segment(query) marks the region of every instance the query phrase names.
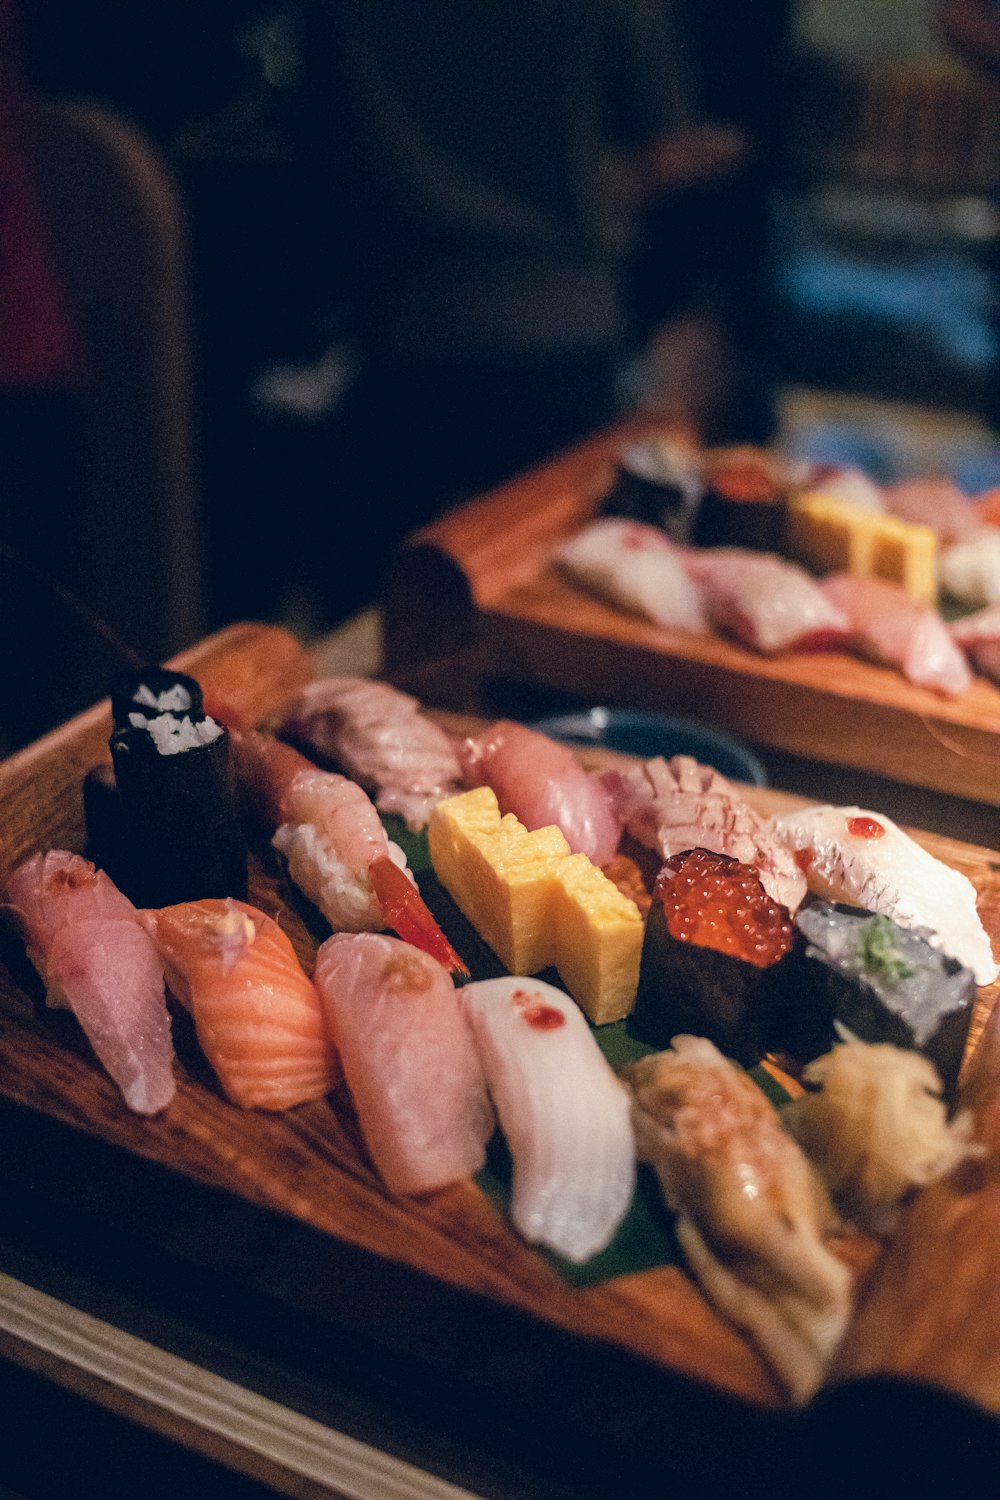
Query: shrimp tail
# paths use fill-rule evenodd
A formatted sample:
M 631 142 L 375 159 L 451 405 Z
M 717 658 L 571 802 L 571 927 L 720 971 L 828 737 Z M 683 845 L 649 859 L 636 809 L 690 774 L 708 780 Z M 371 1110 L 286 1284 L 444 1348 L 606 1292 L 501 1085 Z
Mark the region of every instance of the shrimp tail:
M 386 923 L 400 938 L 427 953 L 456 975 L 469 978 L 471 972 L 455 951 L 409 877 L 387 856 L 381 855 L 374 859 L 367 870 L 371 885 Z

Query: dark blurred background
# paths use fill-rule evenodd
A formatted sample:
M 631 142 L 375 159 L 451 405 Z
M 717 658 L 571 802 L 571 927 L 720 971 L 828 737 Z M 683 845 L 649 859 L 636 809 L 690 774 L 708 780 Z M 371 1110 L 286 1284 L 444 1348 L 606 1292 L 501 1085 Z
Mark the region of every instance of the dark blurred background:
M 371 602 L 387 551 L 402 532 L 458 493 L 446 490 L 406 503 L 406 429 L 390 415 L 359 442 L 349 416 L 359 365 L 344 202 L 324 176 L 319 143 L 301 128 L 309 62 L 300 6 L 248 0 L 21 0 L 8 18 L 6 49 L 27 92 L 37 185 L 72 341 L 64 372 L 26 389 L 0 388 L 0 543 L 7 545 L 2 645 L 9 744 L 21 741 L 101 694 L 108 660 L 23 561 L 64 583 L 140 653 L 159 656 L 236 617 L 278 618 L 315 634 Z M 625 267 L 626 336 L 619 350 L 616 403 L 686 421 L 703 441 L 771 441 L 833 459 L 861 461 L 886 480 L 914 465 L 947 466 L 973 491 L 998 482 L 997 86 L 942 36 L 938 6 L 927 0 L 663 0 L 674 32 L 670 50 L 694 118 L 737 131 L 744 148 L 731 162 L 682 175 L 642 201 Z M 105 317 L 91 289 L 105 275 L 125 307 Z M 112 395 L 96 418 L 75 392 L 103 385 Z M 396 477 L 371 480 L 383 453 L 396 452 Z M 147 202 L 139 213 L 125 200 L 138 180 Z M 122 229 L 111 216 L 119 193 Z

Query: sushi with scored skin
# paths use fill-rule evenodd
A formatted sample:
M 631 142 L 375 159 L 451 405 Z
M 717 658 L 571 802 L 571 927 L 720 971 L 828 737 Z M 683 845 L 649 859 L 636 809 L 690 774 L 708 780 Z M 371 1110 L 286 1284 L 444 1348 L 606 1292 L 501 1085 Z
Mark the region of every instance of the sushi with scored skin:
M 175 1093 L 171 1028 L 165 1000 L 163 966 L 134 906 L 104 873 L 78 854 L 57 850 L 31 856 L 8 877 L 4 897 L 25 942 L 28 955 L 46 986 L 48 1005 L 73 1011 L 102 1065 L 118 1085 L 129 1108 L 143 1114 L 156 1114 L 169 1104 Z
M 385 683 L 362 678 L 330 677 L 310 682 L 287 709 L 278 733 L 317 759 L 357 781 L 372 796 L 379 811 L 401 815 L 412 830 L 424 828 L 435 803 L 461 790 L 461 772 L 454 744 L 444 731 L 420 711 L 419 701 Z
M 599 778 L 585 771 L 570 748 L 539 732 L 510 721 L 499 721 L 482 735 L 465 740 L 459 751 L 466 784 L 471 788 L 487 784 L 494 790 L 502 814 L 512 813 L 529 831 L 554 826 L 561 829 L 572 852 L 584 854 L 599 867 L 610 860 L 617 850 L 623 826 L 612 810 L 611 798 Z
M 213 1068 L 227 1097 L 239 1107 L 281 1111 L 327 1094 L 342 1077 L 337 1053 L 326 1033 L 319 997 L 297 958 L 288 937 L 273 919 L 248 904 L 232 899 L 211 899 L 144 912 L 141 917 L 165 964 L 170 990 L 193 1018 L 200 1047 Z
M 858 807 L 812 806 L 772 818 L 773 828 L 802 863 L 810 891 L 827 900 L 885 915 L 904 928 L 928 929 L 932 945 L 972 970 L 978 985 L 990 984 L 1000 973 L 989 939 L 977 911 L 975 888 L 969 879 L 928 852 L 887 817 Z
M 507 977 L 466 985 L 460 992 L 463 1011 L 470 1024 L 489 1088 L 513 1161 L 512 1221 L 527 1241 L 547 1246 L 574 1263 L 582 1263 L 607 1246 L 631 1203 L 635 1180 L 635 1149 L 626 1093 L 605 1060 L 581 1011 L 565 993 L 539 980 Z
M 718 1310 L 747 1333 L 793 1399 L 802 1403 L 815 1392 L 843 1333 L 851 1308 L 851 1278 L 826 1242 L 837 1221 L 823 1184 L 763 1093 L 704 1037 L 677 1036 L 669 1050 L 643 1058 L 626 1070 L 639 1159 L 654 1166 L 667 1204 L 678 1214 L 677 1236 L 692 1272 Z
M 379 934 L 335 934 L 319 948 L 314 976 L 330 1034 L 336 1042 L 368 1152 L 389 1190 L 401 1194 L 423 1194 L 475 1174 L 485 1163 L 485 1145 L 493 1131 L 494 1119 L 473 1041 L 449 973 L 431 957 L 399 939 Z

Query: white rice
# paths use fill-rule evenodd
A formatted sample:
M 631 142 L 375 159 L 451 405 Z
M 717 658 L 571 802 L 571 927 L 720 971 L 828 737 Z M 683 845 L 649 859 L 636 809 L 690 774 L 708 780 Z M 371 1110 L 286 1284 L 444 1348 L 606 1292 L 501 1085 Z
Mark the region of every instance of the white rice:
M 167 713 L 151 718 L 139 713 L 129 713 L 129 722 L 133 727 L 146 730 L 153 740 L 157 750 L 162 756 L 178 753 L 210 744 L 222 735 L 222 727 L 210 717 L 197 722 L 187 717 L 180 717 Z

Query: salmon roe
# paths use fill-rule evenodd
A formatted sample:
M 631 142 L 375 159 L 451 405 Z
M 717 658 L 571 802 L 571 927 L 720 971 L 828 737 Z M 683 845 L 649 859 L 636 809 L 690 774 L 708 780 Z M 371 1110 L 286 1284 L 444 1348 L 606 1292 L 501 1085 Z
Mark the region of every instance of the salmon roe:
M 657 879 L 653 898 L 661 903 L 668 931 L 675 939 L 728 954 L 764 969 L 779 961 L 792 947 L 793 927 L 788 910 L 768 897 L 754 868 L 735 859 L 699 848 L 670 857 Z

